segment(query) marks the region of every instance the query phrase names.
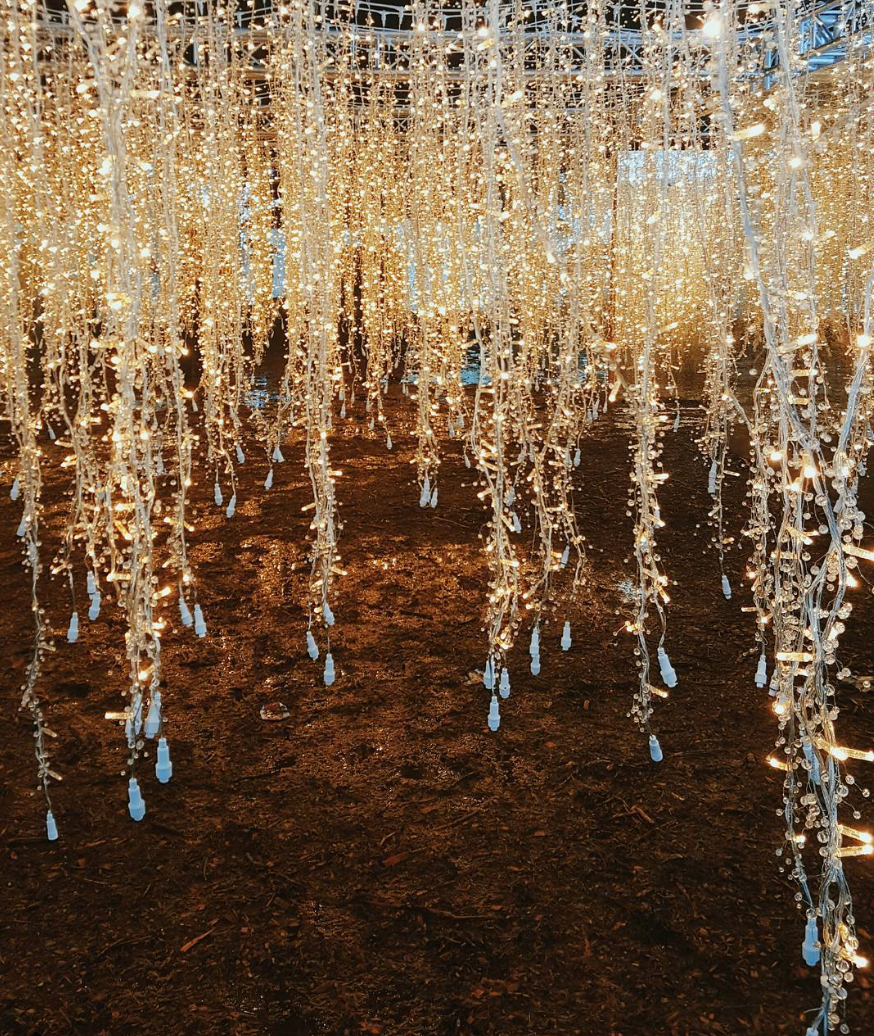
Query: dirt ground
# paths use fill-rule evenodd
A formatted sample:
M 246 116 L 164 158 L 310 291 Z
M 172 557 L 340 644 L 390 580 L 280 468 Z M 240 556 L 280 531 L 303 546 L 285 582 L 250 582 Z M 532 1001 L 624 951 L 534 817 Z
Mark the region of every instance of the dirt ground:
M 527 636 L 511 659 L 512 690 L 497 735 L 486 730 L 487 692 L 469 673 L 484 663 L 483 603 L 486 573 L 478 538 L 484 514 L 457 442 L 446 441 L 437 510 L 418 508 L 409 411 L 391 404 L 393 451 L 368 434 L 358 408 L 336 427 L 333 456 L 341 469 L 343 579 L 337 582 L 333 644 L 338 680 L 329 690 L 305 652 L 303 600 L 309 492 L 299 443 L 289 442 L 272 491 L 264 491 L 265 459 L 249 452 L 232 521 L 211 502 L 212 482 L 196 487 L 193 551 L 209 634 L 203 642 L 183 628 L 164 637 L 165 716 L 174 765 L 173 781 L 158 785 L 149 758 L 142 782 L 148 813 L 139 825 L 127 816 L 123 733 L 102 714 L 121 705 L 125 676 L 122 615 L 107 599 L 98 622 L 83 621 L 78 644 L 65 643 L 70 594 L 61 582 L 43 587 L 57 644 L 42 682 L 55 766 L 65 779 L 53 792 L 61 840 L 46 842 L 42 801 L 35 795 L 30 722 L 16 707 L 30 640 L 29 598 L 15 534 L 20 506 L 0 492 L 0 687 L 2 883 L 1 1036 L 354 1036 L 691 1036 L 799 1033 L 819 999 L 818 972 L 802 963 L 803 921 L 774 853 L 780 841 L 781 776 L 763 764 L 777 733 L 767 694 L 755 689 L 752 623 L 741 592 L 725 602 L 708 540 L 706 470 L 693 446 L 701 411 L 688 399 L 679 433 L 666 438 L 662 551 L 674 588 L 667 643 L 680 685 L 654 716 L 666 757 L 657 767 L 627 714 L 636 680 L 619 583 L 630 574 L 627 427 L 613 414 L 600 421 L 583 452 L 576 503 L 590 547 L 590 581 L 570 611 L 575 643 L 567 654 L 558 648 L 564 613 L 543 628 L 541 676 L 528 673 Z M 858 591 L 842 658 L 859 672 L 871 671 L 874 615 L 869 589 Z M 848 860 L 863 952 L 874 957 L 874 863 Z M 874 742 L 873 703 L 845 686 L 839 726 L 849 744 Z M 848 1020 L 857 1034 L 874 1032 L 870 982 L 862 972 L 850 988 Z M 65 503 L 50 479 L 48 548 L 56 542 Z M 744 479 L 728 480 L 731 531 L 742 527 Z M 261 721 L 260 705 L 280 699 L 291 713 L 282 724 Z M 734 587 L 740 588 L 746 553 L 735 549 L 727 563 Z

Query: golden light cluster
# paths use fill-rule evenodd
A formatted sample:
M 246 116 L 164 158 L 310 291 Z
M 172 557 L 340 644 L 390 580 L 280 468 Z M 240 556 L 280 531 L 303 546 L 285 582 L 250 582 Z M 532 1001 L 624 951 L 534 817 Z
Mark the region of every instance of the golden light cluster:
M 564 614 L 585 584 L 584 540 L 574 509 L 576 471 L 588 426 L 616 402 L 632 416 L 630 497 L 636 577 L 626 629 L 633 636 L 640 681 L 631 709 L 657 762 L 663 750 L 652 728 L 653 702 L 678 681 L 664 645 L 671 582 L 659 551 L 662 437 L 681 428 L 675 371 L 685 363 L 702 373 L 706 415 L 698 438 L 713 503 L 709 517 L 724 595 L 733 596 L 722 562 L 733 537 L 721 506 L 734 430 L 749 438 L 749 586 L 761 650 L 755 683 L 771 690 L 780 733 L 771 765 L 784 775 L 785 851 L 808 915 L 804 957 L 821 961 L 824 1000 L 809 1033 L 833 1031 L 859 955 L 843 859 L 871 853 L 871 836 L 841 822 L 855 782 L 845 765 L 873 754 L 840 746 L 835 729 L 839 645 L 863 566 L 874 560 L 857 494 L 871 442 L 874 232 L 870 224 L 874 114 L 874 61 L 865 32 L 871 1 L 825 5 L 844 20 L 839 61 L 813 72 L 808 5 L 727 0 L 692 18 L 680 0 L 628 11 L 606 0 L 544 8 L 492 1 L 446 9 L 418 0 L 402 10 L 298 0 L 257 12 L 251 4 L 73 1 L 61 17 L 32 0 L 0 0 L 0 293 L 0 393 L 17 451 L 11 493 L 23 508 L 19 534 L 31 574 L 35 638 L 22 701 L 33 712 L 40 785 L 48 798 L 52 778 L 38 680 L 50 639 L 40 601 L 43 470 L 56 463 L 72 482 L 72 506 L 51 573 L 68 578 L 73 604 L 68 639 L 77 639 L 83 580 L 94 622 L 105 594 L 124 609 L 129 676 L 125 720 L 131 816 L 145 813 L 136 767 L 147 736 L 159 736 L 159 779 L 171 773 L 160 698 L 161 640 L 171 599 L 198 636 L 208 635 L 197 575 L 189 561 L 189 492 L 199 466 L 230 521 L 236 513 L 239 466 L 260 452 L 269 492 L 292 429 L 300 429 L 312 491 L 307 647 L 334 683 L 332 583 L 342 571 L 332 434 L 359 390 L 374 434 L 393 447 L 384 398 L 394 378 L 414 402 L 419 504 L 437 508 L 445 439 L 458 438 L 487 512 L 486 685 L 490 693 L 489 726 L 497 730 L 515 642 L 528 625 L 532 672 L 540 671 L 541 622 Z M 288 343 L 277 405 L 253 421 L 244 401 L 277 323 Z M 738 386 L 741 369 L 755 384 L 745 395 Z M 650 677 L 653 648 L 664 686 Z M 58 837 L 49 801 L 49 837 Z

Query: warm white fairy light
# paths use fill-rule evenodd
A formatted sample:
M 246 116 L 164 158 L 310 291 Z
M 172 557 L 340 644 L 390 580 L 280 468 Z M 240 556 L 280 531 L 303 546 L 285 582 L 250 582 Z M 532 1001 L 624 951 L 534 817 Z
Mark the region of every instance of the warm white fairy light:
M 804 11 L 793 4 L 708 3 L 694 26 L 679 0 L 642 19 L 634 53 L 617 45 L 616 5 L 600 0 L 573 17 L 561 4 L 534 12 L 520 3 L 461 3 L 450 30 L 435 0 L 414 0 L 409 28 L 393 32 L 320 0 L 296 0 L 277 10 L 158 2 L 115 10 L 109 0 L 75 0 L 64 23 L 51 26 L 34 0 L 4 0 L 0 112 L 4 193 L 0 209 L 0 393 L 17 453 L 12 494 L 20 507 L 18 532 L 31 574 L 35 641 L 22 695 L 33 716 L 40 788 L 52 779 L 38 680 L 49 636 L 38 595 L 43 567 L 64 579 L 72 594 L 65 638 L 75 645 L 108 606 L 120 605 L 126 618 L 126 709 L 106 714 L 126 727 L 130 815 L 142 818 L 148 793 L 138 760 L 156 737 L 158 780 L 171 776 L 161 685 L 161 636 L 175 620 L 206 638 L 209 598 L 189 560 L 193 490 L 202 485 L 227 520 L 240 521 L 239 466 L 258 463 L 268 493 L 300 446 L 311 487 L 306 649 L 329 688 L 343 673 L 330 645 L 340 561 L 342 476 L 332 456 L 336 428 L 361 392 L 368 435 L 395 449 L 383 399 L 394 378 L 413 399 L 415 491 L 422 508 L 440 510 L 445 450 L 457 448 L 478 478 L 488 572 L 484 647 L 489 727 L 498 729 L 523 625 L 534 675 L 552 651 L 578 649 L 570 609 L 587 580 L 585 542 L 574 508 L 588 425 L 620 400 L 633 416 L 629 513 L 633 523 L 632 611 L 624 627 L 635 640 L 640 679 L 631 711 L 660 761 L 652 700 L 670 710 L 677 674 L 664 647 L 672 578 L 659 546 L 670 474 L 662 465 L 662 438 L 682 425 L 675 368 L 696 361 L 704 372 L 705 419 L 700 433 L 721 594 L 733 596 L 726 563 L 733 540 L 723 504 L 733 428 L 750 436 L 749 580 L 758 646 L 755 684 L 770 688 L 781 735 L 769 764 L 783 776 L 787 850 L 806 903 L 805 959 L 821 959 L 824 999 L 813 1033 L 841 1024 L 847 969 L 860 963 L 843 860 L 870 854 L 870 836 L 838 819 L 853 783 L 844 765 L 874 762 L 874 751 L 841 745 L 835 733 L 837 656 L 863 570 L 874 560 L 857 497 L 871 442 L 874 271 L 869 220 L 874 132 L 865 34 L 847 40 L 845 60 L 826 86 L 806 74 Z M 247 426 L 242 399 L 278 319 L 288 342 L 277 406 Z M 42 471 L 55 464 L 72 480 L 72 511 L 55 556 L 41 554 Z M 741 402 L 738 384 L 750 351 L 757 352 L 753 398 Z M 466 388 L 468 352 L 477 353 L 473 389 Z M 853 14 L 861 26 L 874 14 L 867 0 Z M 847 377 L 828 359 L 826 345 L 846 361 Z M 58 836 L 49 802 L 48 837 Z

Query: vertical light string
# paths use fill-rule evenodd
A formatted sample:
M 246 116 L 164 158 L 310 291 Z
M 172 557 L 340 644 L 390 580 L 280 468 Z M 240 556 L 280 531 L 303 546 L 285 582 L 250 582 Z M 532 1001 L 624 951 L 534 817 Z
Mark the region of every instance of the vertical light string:
M 814 71 L 830 48 L 811 48 L 812 15 L 806 4 L 709 3 L 700 18 L 681 3 L 588 4 L 463 3 L 456 11 L 422 0 L 401 11 L 300 0 L 273 7 L 73 0 L 63 16 L 29 0 L 3 0 L 0 164 L 4 172 L 0 391 L 16 454 L 9 471 L 36 626 L 22 700 L 33 716 L 41 789 L 48 795 L 47 731 L 37 690 L 51 632 L 42 609 L 42 566 L 71 589 L 65 651 L 85 636 L 84 582 L 89 623 L 117 605 L 125 618 L 127 663 L 125 723 L 131 816 L 145 814 L 139 758 L 156 734 L 158 779 L 171 773 L 161 697 L 161 640 L 175 583 L 180 623 L 208 634 L 191 546 L 199 480 L 227 520 L 236 517 L 240 466 L 265 460 L 264 492 L 281 480 L 286 453 L 300 449 L 310 484 L 306 647 L 329 687 L 337 678 L 331 644 L 340 535 L 334 424 L 362 394 L 366 431 L 391 451 L 409 423 L 419 504 L 436 509 L 455 449 L 473 472 L 486 515 L 481 541 L 489 572 L 484 615 L 488 725 L 497 731 L 522 622 L 531 619 L 530 666 L 536 676 L 557 619 L 562 650 L 572 650 L 571 619 L 585 609 L 588 562 L 579 510 L 587 429 L 621 396 L 630 429 L 633 577 L 625 582 L 639 676 L 631 712 L 660 761 L 652 704 L 677 682 L 665 643 L 670 568 L 661 554 L 664 433 L 692 427 L 680 404 L 682 376 L 703 374 L 704 418 L 696 439 L 707 461 L 710 527 L 725 597 L 748 599 L 729 582 L 732 515 L 723 502 L 734 430 L 749 436 L 749 575 L 758 651 L 755 684 L 770 691 L 780 730 L 772 764 L 784 777 L 785 860 L 806 914 L 803 956 L 823 969 L 823 999 L 812 1032 L 843 1026 L 842 999 L 860 955 L 843 861 L 874 852 L 854 804 L 854 765 L 874 755 L 837 742 L 838 684 L 858 678 L 837 658 L 856 590 L 873 555 L 858 498 L 871 444 L 874 259 L 869 218 L 873 135 L 869 0 L 839 5 L 844 33 L 832 73 Z M 252 390 L 278 318 L 287 350 L 275 394 Z M 49 546 L 42 479 L 50 471 L 70 501 Z M 395 377 L 407 404 L 385 403 Z

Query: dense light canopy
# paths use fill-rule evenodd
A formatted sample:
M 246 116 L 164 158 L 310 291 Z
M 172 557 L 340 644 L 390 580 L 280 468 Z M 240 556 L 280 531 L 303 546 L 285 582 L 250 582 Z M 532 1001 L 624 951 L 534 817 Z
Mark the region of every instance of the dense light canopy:
M 874 557 L 856 497 L 871 443 L 874 82 L 871 2 L 680 4 L 466 3 L 450 11 L 422 1 L 403 9 L 297 0 L 265 10 L 247 3 L 78 0 L 59 12 L 25 0 L 4 0 L 0 44 L 0 396 L 18 453 L 8 481 L 22 511 L 18 532 L 32 579 L 34 643 L 22 696 L 34 719 L 39 781 L 48 801 L 53 778 L 39 667 L 52 641 L 39 603 L 48 572 L 69 582 L 72 612 L 67 640 L 79 638 L 83 589 L 91 622 L 109 602 L 125 611 L 128 676 L 124 712 L 131 816 L 145 814 L 138 776 L 146 737 L 158 737 L 158 779 L 169 780 L 172 686 L 161 701 L 161 631 L 177 621 L 208 637 L 209 595 L 189 561 L 191 484 L 206 479 L 230 522 L 236 519 L 238 465 L 261 463 L 269 493 L 290 437 L 302 434 L 312 487 L 309 591 L 299 641 L 334 684 L 332 587 L 343 574 L 338 501 L 354 471 L 336 471 L 331 436 L 356 394 L 365 398 L 370 432 L 393 448 L 383 401 L 391 380 L 400 381 L 416 416 L 415 470 L 421 507 L 440 508 L 441 440 L 455 438 L 479 481 L 490 582 L 484 590 L 484 700 L 470 715 L 497 732 L 514 665 L 540 670 L 541 619 L 563 622 L 562 648 L 572 643 L 567 601 L 585 601 L 588 561 L 574 506 L 574 475 L 590 424 L 616 403 L 633 415 L 629 502 L 637 573 L 626 622 L 640 681 L 630 709 L 658 763 L 657 709 L 677 679 L 666 650 L 671 561 L 659 554 L 662 435 L 684 433 L 675 417 L 677 363 L 694 364 L 704 373 L 706 413 L 699 444 L 710 496 L 714 579 L 749 612 L 759 660 L 754 684 L 772 694 L 780 732 L 770 764 L 784 772 L 785 861 L 806 916 L 804 956 L 822 967 L 823 999 L 810 1036 L 842 1026 L 842 1003 L 860 954 L 843 860 L 872 853 L 872 836 L 843 821 L 858 817 L 853 768 L 874 761 L 874 753 L 843 746 L 836 727 L 840 642 L 864 568 Z M 725 529 L 721 499 L 728 437 L 737 426 L 749 440 L 748 586 L 731 588 L 722 561 L 742 530 Z M 53 555 L 41 544 L 43 472 L 60 465 L 72 490 L 63 543 Z M 243 400 L 277 328 L 287 345 L 279 403 L 252 415 Z M 738 363 L 755 376 L 749 399 L 735 392 Z M 48 838 L 59 837 L 49 801 Z

